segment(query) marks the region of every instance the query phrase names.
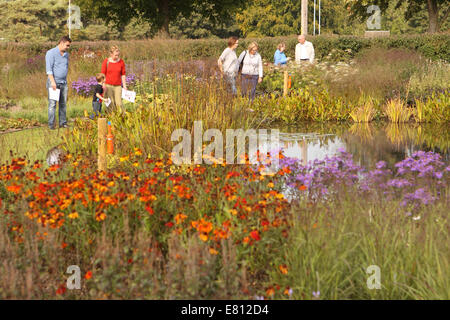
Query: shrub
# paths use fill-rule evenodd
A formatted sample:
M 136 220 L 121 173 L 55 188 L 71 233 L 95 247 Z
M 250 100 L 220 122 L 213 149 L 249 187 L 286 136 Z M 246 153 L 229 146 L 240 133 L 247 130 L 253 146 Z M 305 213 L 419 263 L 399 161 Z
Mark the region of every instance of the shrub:
M 409 109 L 404 101 L 399 98 L 395 98 L 390 100 L 386 103 L 384 111 L 389 120 L 390 121 L 394 123 L 407 122 L 408 122 L 413 112 Z

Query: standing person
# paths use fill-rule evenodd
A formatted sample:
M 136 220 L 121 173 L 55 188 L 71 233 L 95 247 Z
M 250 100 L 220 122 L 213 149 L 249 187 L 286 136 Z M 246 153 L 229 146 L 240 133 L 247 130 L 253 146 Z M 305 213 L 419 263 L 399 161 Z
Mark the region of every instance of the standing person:
M 289 58 L 287 58 L 284 52 L 286 47 L 285 44 L 286 43 L 280 43 L 277 47 L 277 49 L 274 55 L 274 65 L 286 66 L 287 62 L 288 60 L 289 62 Z
M 304 35 L 299 35 L 298 38 L 298 42 L 300 42 L 296 45 L 295 52 L 295 60 L 298 64 L 304 61 L 308 62 L 312 64 L 314 61 L 314 54 L 315 56 L 313 44 L 311 42 L 307 41 Z
M 218 65 L 221 73 L 225 79 L 231 87 L 232 93 L 234 96 L 237 95 L 236 82 L 236 78 L 238 70 L 238 61 L 237 56 L 235 51 L 238 46 L 239 42 L 237 37 L 230 37 L 228 40 L 228 46 L 222 53 L 218 60 Z
M 120 57 L 120 51 L 117 46 L 113 45 L 110 49 L 110 56 L 104 60 L 102 64 L 101 71 L 105 76 L 105 91 L 104 95 L 105 99 L 111 99 L 111 103 L 107 109 L 108 110 L 113 110 L 119 107 L 122 109 L 122 85 L 124 90 L 127 90 L 126 83 L 126 74 L 125 65 L 124 61 Z
M 63 36 L 59 41 L 57 46 L 47 51 L 45 58 L 46 64 L 47 81 L 46 85 L 48 97 L 48 124 L 50 129 L 55 129 L 55 117 L 57 100 L 50 100 L 49 89 L 55 90 L 60 88 L 59 101 L 59 128 L 68 128 L 66 115 L 68 92 L 67 76 L 69 64 L 69 55 L 68 50 L 70 47 L 72 40 L 67 36 Z
M 102 73 L 98 73 L 96 76 L 97 84 L 94 89 L 92 106 L 93 106 L 94 115 L 97 116 L 101 115 L 102 102 L 104 99 L 103 95 L 104 91 L 103 87 L 105 82 L 105 75 Z
M 249 45 L 248 50 L 242 52 L 239 57 L 239 66 L 242 61 L 242 94 L 246 95 L 249 88 L 250 90 L 250 96 L 252 103 L 255 97 L 256 88 L 257 84 L 262 82 L 263 72 L 262 59 L 258 52 L 258 44 L 255 42 L 253 42 Z

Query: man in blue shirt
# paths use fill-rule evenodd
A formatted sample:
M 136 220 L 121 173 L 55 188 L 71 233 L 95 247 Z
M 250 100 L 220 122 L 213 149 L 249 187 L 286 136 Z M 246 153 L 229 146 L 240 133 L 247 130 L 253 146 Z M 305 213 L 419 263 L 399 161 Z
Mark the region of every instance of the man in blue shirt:
M 70 47 L 72 40 L 67 36 L 63 36 L 56 47 L 47 51 L 45 59 L 46 61 L 46 72 L 48 77 L 46 87 L 49 90 L 53 90 L 60 89 L 59 104 L 59 127 L 67 128 L 66 111 L 67 105 L 68 87 L 67 78 L 69 62 L 69 55 L 68 50 Z M 51 100 L 48 92 L 49 99 L 48 110 L 48 122 L 50 129 L 55 129 L 55 124 L 56 100 Z

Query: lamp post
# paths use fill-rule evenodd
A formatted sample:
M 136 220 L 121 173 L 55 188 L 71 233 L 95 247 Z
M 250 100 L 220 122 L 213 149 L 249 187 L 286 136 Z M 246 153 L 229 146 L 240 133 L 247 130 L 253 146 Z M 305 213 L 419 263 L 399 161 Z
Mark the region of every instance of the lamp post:
M 69 16 L 68 21 L 69 37 L 70 39 L 71 37 L 71 0 L 69 0 L 69 8 L 68 12 Z
M 315 27 L 316 15 L 316 0 L 314 0 L 313 9 L 313 35 L 315 35 L 316 25 Z
M 307 17 L 307 8 L 308 0 L 301 0 L 301 34 L 306 35 L 307 35 L 308 32 L 307 31 L 308 22 Z

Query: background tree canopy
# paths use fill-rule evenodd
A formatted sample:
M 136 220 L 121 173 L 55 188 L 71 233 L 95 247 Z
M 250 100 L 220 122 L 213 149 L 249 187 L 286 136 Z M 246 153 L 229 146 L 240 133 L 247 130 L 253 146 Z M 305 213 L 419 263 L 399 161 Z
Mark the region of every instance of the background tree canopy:
M 140 39 L 161 35 L 176 38 L 209 38 L 214 37 L 225 38 L 231 35 L 242 37 L 283 36 L 299 33 L 301 4 L 299 0 L 135 0 L 72 0 L 72 4 L 80 6 L 83 28 L 79 30 L 72 30 L 72 37 L 76 40 L 85 40 Z M 440 31 L 449 31 L 449 1 L 441 0 L 396 0 L 392 1 L 382 0 L 321 0 L 321 34 L 362 35 L 367 28 L 366 23 L 368 17 L 367 8 L 370 4 L 378 4 L 382 12 L 382 29 L 390 30 L 392 34 L 417 33 Z M 68 0 L 9 0 L 0 2 L 0 40 L 37 42 L 54 40 L 67 33 L 67 14 Z M 309 0 L 308 11 L 309 33 L 313 33 L 313 1 Z M 316 9 L 316 35 L 318 32 L 318 3 Z

